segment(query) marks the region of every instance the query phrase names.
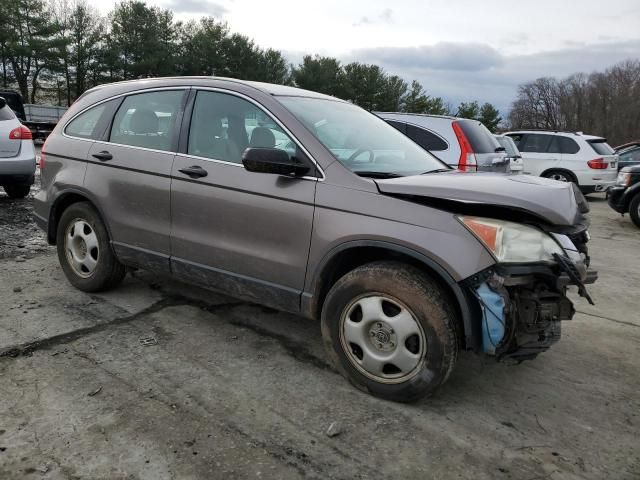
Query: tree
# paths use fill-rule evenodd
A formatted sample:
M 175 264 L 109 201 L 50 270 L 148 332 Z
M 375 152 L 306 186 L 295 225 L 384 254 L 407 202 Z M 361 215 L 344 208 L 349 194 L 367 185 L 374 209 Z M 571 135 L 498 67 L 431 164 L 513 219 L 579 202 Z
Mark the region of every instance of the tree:
M 386 75 L 380 66 L 369 64 L 362 64 L 357 62 L 353 62 L 343 66 L 342 87 L 344 98 L 368 110 L 377 110 L 380 99 L 379 93 L 383 88 L 386 82 Z
M 419 82 L 414 80 L 411 84 L 411 87 L 402 100 L 401 111 L 409 113 L 444 115 L 448 114 L 449 110 L 441 97 L 431 97 L 426 94 L 423 87 Z
M 455 114 L 456 117 L 471 119 L 478 119 L 480 113 L 480 109 L 479 105 L 477 101 L 471 102 L 461 102 Z
M 0 16 L 3 20 L 0 24 L 0 40 L 2 44 L 3 59 L 10 67 L 21 94 L 25 99 L 29 98 L 29 84 L 31 84 L 31 101 L 34 102 L 38 86 L 38 77 L 47 64 L 49 53 L 47 41 L 52 32 L 52 23 L 42 0 L 17 0 L 10 2 L 0 2 Z
M 294 85 L 298 87 L 323 93 L 330 95 L 341 97 L 343 93 L 342 84 L 342 68 L 340 63 L 336 58 L 306 55 L 303 59 L 302 63 L 292 69 L 292 77 Z
M 376 101 L 376 106 L 377 110 L 395 112 L 401 110 L 403 99 L 408 89 L 408 85 L 404 80 L 395 75 L 386 77 L 378 93 L 378 97 Z
M 428 108 L 429 103 L 429 99 L 419 81 L 413 80 L 409 91 L 403 99 L 403 104 L 402 111 L 409 113 L 425 113 Z
M 176 46 L 176 26 L 173 21 L 173 14 L 169 11 L 154 7 L 148 7 L 143 1 L 131 0 L 117 5 L 110 16 L 110 29 L 108 47 L 111 51 L 104 57 L 113 64 L 108 66 L 112 79 L 128 79 L 150 77 L 174 73 Z
M 479 116 L 476 118 L 489 129 L 493 133 L 495 133 L 502 119 L 500 116 L 500 112 L 490 103 L 484 103 L 480 109 Z
M 220 75 L 224 66 L 223 41 L 228 35 L 228 28 L 226 23 L 219 22 L 213 18 L 202 18 L 197 22 L 191 21 L 179 28 L 179 37 L 182 41 L 179 47 L 181 63 L 178 68 L 180 73 L 184 75 Z
M 286 60 L 280 51 L 272 49 L 268 49 L 259 52 L 258 59 L 258 68 L 253 79 L 256 80 L 270 83 L 283 84 L 291 84 L 291 75 L 289 67 Z

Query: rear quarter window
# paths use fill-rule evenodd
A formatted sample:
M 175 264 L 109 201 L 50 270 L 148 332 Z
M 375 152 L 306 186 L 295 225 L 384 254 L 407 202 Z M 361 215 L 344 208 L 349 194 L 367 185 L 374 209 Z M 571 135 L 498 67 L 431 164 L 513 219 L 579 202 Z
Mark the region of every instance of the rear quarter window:
M 103 103 L 82 113 L 73 119 L 65 128 L 65 133 L 70 136 L 91 139 L 97 139 L 101 132 L 97 132 L 100 120 L 107 106 L 107 103 Z
M 404 123 L 392 120 L 386 120 L 387 123 L 392 126 L 396 129 L 404 134 L 406 134 L 406 124 Z
M 457 120 L 456 122 L 461 128 L 471 145 L 475 153 L 481 154 L 490 153 L 495 153 L 496 149 L 501 147 L 495 138 L 483 124 L 479 122 L 471 120 Z
M 413 125 L 406 125 L 406 135 L 423 148 L 428 151 L 443 151 L 448 149 L 448 144 L 443 139 L 431 132 Z
M 602 155 L 614 155 L 614 150 L 607 144 L 605 139 L 599 139 L 597 140 L 589 140 L 587 141 L 592 148 L 597 154 Z
M 6 106 L 0 109 L 0 121 L 3 121 L 15 119 L 16 117 L 12 110 L 7 106 Z

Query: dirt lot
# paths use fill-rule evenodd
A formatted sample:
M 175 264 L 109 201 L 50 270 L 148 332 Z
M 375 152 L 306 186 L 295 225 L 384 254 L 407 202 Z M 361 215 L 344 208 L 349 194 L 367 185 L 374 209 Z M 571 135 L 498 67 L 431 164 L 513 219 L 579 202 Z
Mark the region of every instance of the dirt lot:
M 591 195 L 593 264 L 602 277 L 591 290 L 597 305 L 593 308 L 575 295 L 578 315 L 564 326 L 562 342 L 533 362 L 510 366 L 464 353 L 450 381 L 435 397 L 410 406 L 381 401 L 356 391 L 325 362 L 319 324 L 137 272 L 116 291 L 98 295 L 85 295 L 67 285 L 54 252 L 30 221 L 31 201 L 12 201 L 0 193 L 0 479 L 83 479 L 352 478 L 597 479 L 639 479 L 640 471 L 640 230 L 608 208 L 602 196 Z M 338 422 L 338 436 L 329 437 L 325 432 L 332 422 Z

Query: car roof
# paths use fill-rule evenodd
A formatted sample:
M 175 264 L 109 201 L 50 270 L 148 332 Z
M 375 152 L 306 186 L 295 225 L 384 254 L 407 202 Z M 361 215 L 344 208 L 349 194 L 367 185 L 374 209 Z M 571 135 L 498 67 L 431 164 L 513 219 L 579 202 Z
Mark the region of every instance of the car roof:
M 563 136 L 572 137 L 578 137 L 582 138 L 586 140 L 602 140 L 607 141 L 604 137 L 593 135 L 585 134 L 582 132 L 561 131 L 557 130 L 531 129 L 524 129 L 522 130 L 515 130 L 509 131 L 504 133 L 504 135 L 517 134 L 547 134 Z
M 173 86 L 177 82 L 182 82 L 197 81 L 197 85 L 205 85 L 207 80 L 219 82 L 226 82 L 244 85 L 274 96 L 293 96 L 315 98 L 319 98 L 331 100 L 344 101 L 335 97 L 312 91 L 290 86 L 261 82 L 242 80 L 228 77 L 208 76 L 174 76 L 170 77 L 159 77 L 140 79 L 122 81 L 99 85 L 86 92 L 88 93 L 119 86 L 133 85 L 138 85 L 142 83 L 148 83 L 150 88 L 168 86 Z

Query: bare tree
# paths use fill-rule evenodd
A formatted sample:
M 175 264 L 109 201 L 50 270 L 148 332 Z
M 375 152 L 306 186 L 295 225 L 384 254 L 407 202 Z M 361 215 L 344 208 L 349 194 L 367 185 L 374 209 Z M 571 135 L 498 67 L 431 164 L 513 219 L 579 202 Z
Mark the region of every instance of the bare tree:
M 602 72 L 596 72 L 591 74 L 577 73 L 559 81 L 554 78 L 543 78 L 520 86 L 509 116 L 509 122 L 512 128 L 535 128 L 583 131 L 607 137 L 613 145 L 622 143 L 640 136 L 640 60 L 629 60 L 620 63 Z

